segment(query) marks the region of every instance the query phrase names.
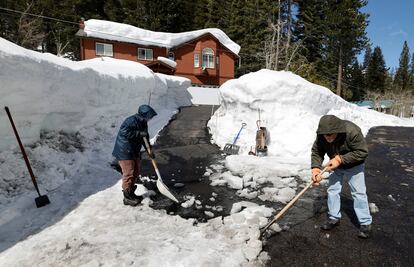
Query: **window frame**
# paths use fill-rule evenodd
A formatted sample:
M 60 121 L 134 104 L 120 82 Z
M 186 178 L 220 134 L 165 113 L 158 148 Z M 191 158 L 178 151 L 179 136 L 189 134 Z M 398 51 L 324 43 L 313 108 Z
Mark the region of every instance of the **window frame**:
M 95 52 L 96 56 L 113 57 L 114 52 L 113 51 L 113 44 L 100 42 L 95 42 Z M 98 53 L 98 45 L 102 45 L 103 47 L 103 53 Z M 110 51 L 111 53 L 109 55 L 109 50 L 105 49 L 109 47 L 110 47 Z
M 138 60 L 149 61 L 153 61 L 154 58 L 153 49 L 149 48 L 138 48 L 137 51 L 137 58 Z M 144 51 L 145 58 L 140 58 L 140 50 L 144 50 L 145 52 Z M 151 51 L 151 58 L 147 57 L 147 52 L 150 51 Z
M 215 54 L 213 49 L 209 47 L 205 47 L 207 48 L 203 48 L 202 53 L 202 68 L 205 69 L 215 69 Z M 205 56 L 206 58 L 208 60 L 205 60 Z
M 199 68 L 200 66 L 200 54 L 198 53 L 194 53 L 194 68 Z

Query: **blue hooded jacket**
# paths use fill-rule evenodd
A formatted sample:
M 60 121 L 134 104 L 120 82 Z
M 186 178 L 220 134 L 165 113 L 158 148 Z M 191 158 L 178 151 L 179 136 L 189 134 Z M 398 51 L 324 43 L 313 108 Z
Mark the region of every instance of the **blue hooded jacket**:
M 147 121 L 157 115 L 153 108 L 148 105 L 141 105 L 138 110 L 138 113 L 129 117 L 125 119 L 120 128 L 116 139 L 114 148 L 112 154 L 117 160 L 134 160 L 140 158 L 140 154 L 141 148 L 143 144 L 143 135 L 149 140 L 148 127 Z

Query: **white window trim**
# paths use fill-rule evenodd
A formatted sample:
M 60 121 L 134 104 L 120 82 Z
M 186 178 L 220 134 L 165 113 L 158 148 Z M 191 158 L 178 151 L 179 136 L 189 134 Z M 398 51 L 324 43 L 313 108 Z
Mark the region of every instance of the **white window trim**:
M 195 53 L 194 56 L 194 68 L 199 68 L 200 66 L 200 55 L 199 53 Z
M 95 51 L 97 56 L 102 56 L 113 57 L 113 44 L 104 43 L 98 42 L 96 42 L 95 45 Z M 103 45 L 104 50 L 103 53 L 98 53 L 97 45 Z
M 207 47 L 202 50 L 202 67 L 205 68 L 214 69 L 215 67 L 215 57 L 214 50 L 211 48 Z M 211 61 L 208 60 L 205 64 L 204 55 L 205 55 L 210 59 L 211 57 Z
M 153 49 L 145 48 L 138 48 L 137 52 L 138 54 L 137 56 L 138 60 L 153 61 Z M 145 52 L 145 58 L 140 58 L 140 50 L 144 50 Z M 150 57 L 152 58 L 147 57 L 147 52 L 150 51 L 151 51 L 152 56 Z

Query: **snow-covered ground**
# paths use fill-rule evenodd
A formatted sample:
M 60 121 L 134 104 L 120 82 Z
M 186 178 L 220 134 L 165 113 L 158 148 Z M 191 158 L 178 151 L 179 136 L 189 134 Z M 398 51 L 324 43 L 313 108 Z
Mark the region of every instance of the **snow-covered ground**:
M 189 79 L 156 74 L 141 64 L 108 58 L 74 62 L 47 54 L 42 54 L 24 49 L 0 38 L 0 54 L 1 106 L 8 106 L 24 143 L 41 191 L 49 197 L 51 204 L 36 210 L 34 203 L 35 193 L 5 112 L 0 112 L 0 266 L 96 266 L 132 265 L 139 266 L 213 266 L 222 265 L 231 266 L 258 263 L 267 257 L 264 253 L 258 258 L 262 246 L 258 239 L 258 229 L 266 223 L 273 209 L 257 206 L 251 206 L 224 219 L 214 219 L 208 223 L 194 226 L 193 221 L 148 208 L 149 198 L 145 200 L 143 206 L 136 208 L 123 206 L 118 173 L 110 167 L 112 149 L 117 131 L 124 118 L 136 112 L 139 105 L 150 102 L 158 114 L 149 124 L 152 141 L 156 139 L 157 134 L 177 111 L 177 107 L 189 105 L 191 97 L 186 89 L 191 85 Z
M 220 93 L 218 88 L 214 88 L 198 87 L 192 86 L 187 89 L 191 97 L 191 102 L 195 105 L 208 105 L 219 106 L 220 104 Z
M 20 134 L 25 144 L 42 192 L 48 195 L 52 203 L 37 210 L 34 204 L 35 194 L 5 113 L 0 111 L 0 266 L 109 266 L 119 265 L 150 266 L 259 266 L 268 258 L 259 239 L 259 227 L 265 225 L 274 210 L 248 202 L 235 203 L 230 216 L 215 218 L 204 224 L 196 224 L 192 219 L 186 220 L 149 207 L 149 198 L 144 199 L 144 205 L 135 208 L 123 206 L 118 173 L 109 166 L 113 144 L 118 129 L 124 118 L 134 113 L 139 105 L 150 102 L 159 115 L 149 124 L 152 141 L 180 106 L 189 105 L 192 98 L 186 89 L 191 84 L 187 79 L 156 74 L 138 63 L 107 58 L 77 62 L 29 51 L 0 38 L 0 54 L 1 106 L 9 106 Z M 210 166 L 206 173 L 214 185 L 226 184 L 238 190 L 237 194 L 249 198 L 286 202 L 295 194 L 299 182 L 296 178 L 308 179 L 310 150 L 319 118 L 324 114 L 334 114 L 357 123 L 365 133 L 371 126 L 382 125 L 414 126 L 414 122 L 358 108 L 337 97 L 327 89 L 310 83 L 291 73 L 262 70 L 225 83 L 218 92 L 199 96 L 199 104 L 214 100 L 220 94 L 221 105 L 208 124 L 214 140 L 220 147 L 232 141 L 242 122 L 248 123 L 238 143 L 241 147 L 240 155 L 228 156 L 223 164 Z M 262 123 L 269 131 L 269 156 L 261 158 L 246 155 L 254 144 L 259 109 Z M 258 183 L 267 186 L 256 191 Z M 184 206 L 198 201 L 189 199 Z M 274 231 L 281 230 L 275 224 Z
M 305 181 L 309 181 L 311 147 L 316 137 L 316 131 L 320 117 L 326 114 L 333 114 L 342 119 L 349 120 L 359 125 L 365 136 L 371 127 L 380 126 L 407 126 L 414 127 L 414 119 L 404 119 L 359 107 L 344 100 L 333 93 L 327 88 L 313 84 L 298 76 L 289 72 L 279 72 L 267 70 L 261 70 L 227 82 L 220 87 L 221 106 L 214 114 L 208 124 L 214 142 L 222 148 L 228 143 L 232 143 L 242 124 L 247 123 L 235 145 L 240 145 L 239 155 L 228 156 L 222 164 L 226 166 L 229 171 L 211 171 L 214 175 L 209 176 L 213 185 L 225 185 L 239 190 L 237 194 L 250 198 L 258 197 L 262 200 L 266 200 L 286 202 L 294 196 L 297 188 L 297 182 L 292 177 L 299 177 Z M 255 147 L 256 141 L 257 122 L 260 116 L 260 126 L 266 127 L 268 135 L 268 157 L 258 157 L 247 155 L 250 150 Z M 273 186 L 258 189 L 259 185 L 268 183 Z

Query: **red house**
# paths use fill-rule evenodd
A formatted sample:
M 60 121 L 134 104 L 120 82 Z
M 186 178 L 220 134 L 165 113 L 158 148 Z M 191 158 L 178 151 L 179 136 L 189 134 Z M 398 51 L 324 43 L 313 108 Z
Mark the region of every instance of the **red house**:
M 234 78 L 235 63 L 239 57 L 240 46 L 234 42 L 221 30 L 212 28 L 180 33 L 173 33 L 155 32 L 120 23 L 93 19 L 86 21 L 81 21 L 80 28 L 76 35 L 80 37 L 81 55 L 82 60 L 105 56 L 134 61 L 144 64 L 156 72 L 185 77 L 190 79 L 194 85 L 221 85 L 226 81 Z

